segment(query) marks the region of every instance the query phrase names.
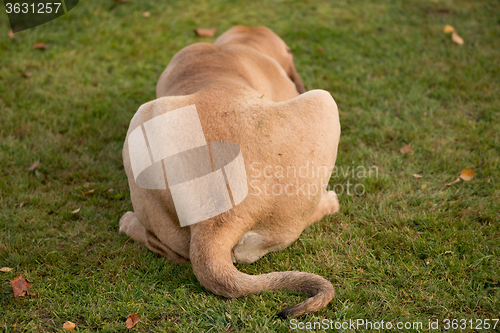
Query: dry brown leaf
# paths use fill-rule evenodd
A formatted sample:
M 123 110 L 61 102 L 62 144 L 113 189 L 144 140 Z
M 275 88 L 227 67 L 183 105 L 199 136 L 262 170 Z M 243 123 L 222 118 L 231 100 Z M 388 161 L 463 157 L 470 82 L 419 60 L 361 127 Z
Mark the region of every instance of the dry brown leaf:
M 148 11 L 144 12 L 143 12 L 142 16 L 148 18 L 151 16 L 150 12 Z
M 450 186 L 454 184 L 459 182 L 461 179 L 459 176 L 456 180 L 450 183 L 446 183 L 443 185 L 447 186 Z
M 467 168 L 462 170 L 461 169 L 460 178 L 465 181 L 469 181 L 472 180 L 475 174 L 474 170 L 468 169 Z
M 33 72 L 26 72 L 22 75 L 27 78 L 28 78 L 32 76 L 33 76 Z
M 30 171 L 32 171 L 39 166 L 39 162 L 40 164 L 39 160 L 35 161 L 28 169 Z
M 80 208 L 77 209 L 71 212 L 72 214 L 76 214 L 77 213 L 80 211 Z
M 217 29 L 213 28 L 214 29 L 195 29 L 196 34 L 201 37 L 213 37 L 215 34 Z
M 414 151 L 412 149 L 410 144 L 408 144 L 400 148 L 400 152 L 403 154 L 409 153 L 413 153 Z
M 413 177 L 419 179 L 417 178 L 422 178 L 423 176 L 419 174 L 414 174 L 412 175 Z
M 38 42 L 34 44 L 33 47 L 35 49 L 47 49 L 48 47 L 48 45 L 42 42 Z
M 460 45 L 463 45 L 464 44 L 464 40 L 454 31 L 453 30 L 451 37 L 452 37 L 452 41 Z
M 455 31 L 455 29 L 450 25 L 446 25 L 444 28 L 444 32 L 447 33 L 451 33 Z
M 66 331 L 74 331 L 76 327 L 76 324 L 69 321 L 66 321 L 63 325 L 63 329 Z
M 15 39 L 15 34 L 11 31 L 9 31 L 8 34 L 9 38 L 14 39 Z
M 13 288 L 14 296 L 16 298 L 23 297 L 27 294 L 33 296 L 37 294 L 35 293 L 31 293 L 30 289 L 32 282 L 24 278 L 22 278 L 22 274 L 15 278 L 10 281 Z
M 129 314 L 126 321 L 126 326 L 129 330 L 130 329 L 135 326 L 139 321 L 140 323 L 140 319 L 139 316 L 135 313 L 131 313 L 133 314 Z
M 95 190 L 93 189 L 90 190 L 82 193 L 84 194 L 84 195 L 93 193 Z
M 0 267 L 0 272 L 7 273 L 12 271 L 12 268 L 6 267 L 2 267 L 1 269 Z

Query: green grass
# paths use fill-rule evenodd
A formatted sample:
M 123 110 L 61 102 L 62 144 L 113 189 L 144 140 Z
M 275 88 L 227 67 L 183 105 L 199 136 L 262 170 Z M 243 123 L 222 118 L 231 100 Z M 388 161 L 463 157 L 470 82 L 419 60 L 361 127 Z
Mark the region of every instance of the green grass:
M 229 300 L 208 293 L 197 281 L 189 264 L 173 264 L 117 233 L 119 217 L 132 207 L 120 153 L 129 121 L 141 103 L 154 99 L 156 80 L 173 55 L 184 46 L 209 39 L 196 38 L 193 28 L 218 27 L 217 35 L 236 24 L 265 25 L 276 31 L 292 48 L 300 75 L 308 89 L 319 88 L 330 91 L 339 106 L 342 129 L 337 166 L 377 166 L 378 176 L 358 178 L 347 175 L 332 178 L 331 186 L 349 181 L 367 192 L 361 195 L 340 195 L 341 211 L 310 228 L 287 250 L 268 255 L 252 265 L 238 265 L 239 270 L 252 274 L 289 270 L 314 272 L 331 280 L 338 294 L 329 306 L 300 321 L 366 319 L 374 321 L 423 321 L 425 328 L 429 320 L 499 318 L 500 304 L 500 179 L 500 26 L 498 1 L 417 0 L 413 1 L 219 1 L 131 1 L 126 4 L 85 0 L 63 17 L 9 38 L 7 15 L 0 13 L 0 266 L 13 267 L 12 273 L 0 273 L 0 332 L 57 332 L 67 320 L 77 323 L 78 331 L 125 331 L 125 316 L 135 311 L 143 320 L 132 331 L 226 332 L 289 331 L 290 322 L 276 319 L 274 315 L 285 307 L 305 299 L 301 294 L 275 291 Z M 32 280 L 35 296 L 14 300 L 9 280 L 20 274 Z M 453 181 L 464 167 L 476 170 L 475 179 L 446 187 L 442 184 Z M 443 31 L 445 24 L 453 25 L 466 44 L 458 46 Z M 415 153 L 405 156 L 397 150 L 409 142 Z M 38 40 L 50 45 L 47 50 L 31 49 Z M 32 172 L 27 169 L 38 159 L 41 165 Z M 142 17 L 143 11 L 151 11 L 151 18 Z M 29 79 L 22 76 L 24 72 L 34 73 Z

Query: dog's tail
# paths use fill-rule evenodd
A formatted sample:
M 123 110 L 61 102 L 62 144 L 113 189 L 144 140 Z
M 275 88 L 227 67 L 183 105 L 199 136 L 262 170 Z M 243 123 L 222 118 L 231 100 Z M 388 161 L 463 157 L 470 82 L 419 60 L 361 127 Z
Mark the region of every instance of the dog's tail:
M 304 314 L 314 312 L 326 306 L 333 298 L 335 294 L 333 285 L 327 280 L 315 274 L 296 271 L 276 272 L 254 276 L 242 273 L 234 267 L 231 257 L 231 249 L 238 240 L 230 239 L 235 233 L 229 233 L 217 227 L 217 221 L 206 221 L 191 226 L 190 258 L 194 273 L 202 285 L 213 293 L 229 298 L 238 297 L 263 291 L 280 289 L 296 291 L 307 294 L 311 297 L 294 306 L 285 309 L 278 314 L 279 318 L 298 317 Z

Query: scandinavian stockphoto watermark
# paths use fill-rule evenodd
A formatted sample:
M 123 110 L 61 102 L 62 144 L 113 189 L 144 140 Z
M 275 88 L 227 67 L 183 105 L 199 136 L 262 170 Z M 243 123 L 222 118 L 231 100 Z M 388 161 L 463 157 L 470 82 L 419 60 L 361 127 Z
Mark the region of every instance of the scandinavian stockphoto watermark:
M 331 191 L 335 191 L 337 195 L 360 196 L 366 194 L 366 188 L 363 180 L 370 178 L 378 178 L 379 171 L 377 166 L 371 166 L 355 165 L 354 162 L 350 165 L 320 166 L 315 165 L 314 162 L 306 161 L 306 163 L 299 166 L 264 165 L 259 162 L 254 162 L 250 164 L 249 186 L 252 190 L 250 195 L 256 195 L 275 196 L 286 195 L 290 196 L 297 195 L 303 195 L 309 197 L 314 196 L 325 189 Z M 319 185 L 315 180 L 320 179 Z
M 413 330 L 417 331 L 468 330 L 479 330 L 492 331 L 500 327 L 498 318 L 494 319 L 483 318 L 473 319 L 467 318 L 456 319 L 429 319 L 425 321 L 395 321 L 373 320 L 362 318 L 357 319 L 339 320 L 324 319 L 320 321 L 300 321 L 297 319 L 291 319 L 288 327 L 292 330 L 340 330 L 349 330 L 376 331 L 385 330 L 404 331 Z
M 164 113 L 135 126 L 128 134 L 125 144 L 127 148 L 134 184 L 141 188 L 153 190 L 169 190 L 180 222 L 182 227 L 202 221 L 226 212 L 241 203 L 248 195 L 263 195 L 314 196 L 327 190 L 333 190 L 339 195 L 363 195 L 366 191 L 365 186 L 360 180 L 364 178 L 378 177 L 378 167 L 350 166 L 316 166 L 312 160 L 299 166 L 265 165 L 257 161 L 249 164 L 250 176 L 248 177 L 242 153 L 238 145 L 230 142 L 211 142 L 207 144 L 198 113 L 195 105 L 190 105 Z M 343 182 L 332 184 L 331 179 Z
M 238 145 L 230 142 L 211 142 L 207 144 L 195 105 L 189 105 L 157 116 L 141 124 L 131 131 L 126 139 L 134 181 L 137 186 L 145 189 L 170 191 L 180 223 L 182 227 L 196 223 L 218 215 L 231 209 L 243 201 L 248 193 L 247 178 L 242 154 Z

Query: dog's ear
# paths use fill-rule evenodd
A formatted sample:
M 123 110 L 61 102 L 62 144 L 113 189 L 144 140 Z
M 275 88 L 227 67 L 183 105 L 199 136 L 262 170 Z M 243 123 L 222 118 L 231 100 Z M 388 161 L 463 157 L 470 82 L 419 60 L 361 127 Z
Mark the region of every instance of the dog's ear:
M 298 74 L 295 68 L 296 67 L 292 67 L 292 73 L 290 74 L 289 75 L 292 80 L 295 84 L 297 91 L 301 94 L 305 93 L 306 91 L 305 87 Z
M 290 59 L 287 68 L 283 68 L 287 71 L 287 74 L 289 77 L 294 83 L 296 87 L 296 90 L 301 94 L 305 93 L 306 91 L 305 87 L 295 67 L 293 57 L 291 50 L 289 46 L 286 46 L 286 50 L 288 54 L 288 59 Z
M 299 94 L 302 94 L 306 92 L 305 86 L 304 85 L 296 69 L 292 57 L 292 63 L 291 61 L 290 67 L 287 74 L 288 74 L 289 78 L 293 81 Z

